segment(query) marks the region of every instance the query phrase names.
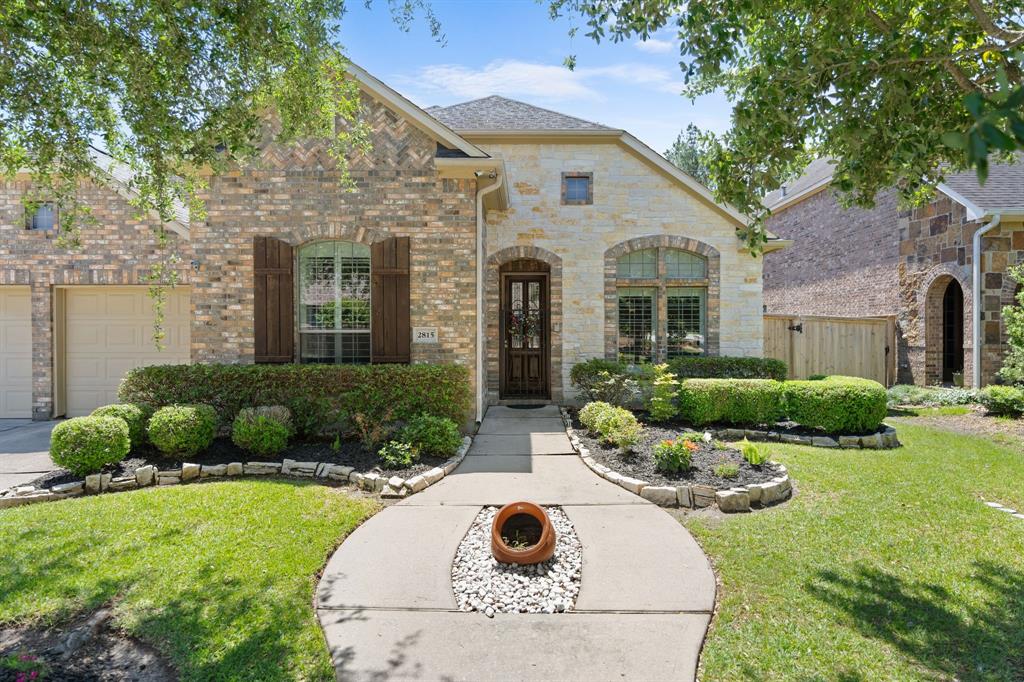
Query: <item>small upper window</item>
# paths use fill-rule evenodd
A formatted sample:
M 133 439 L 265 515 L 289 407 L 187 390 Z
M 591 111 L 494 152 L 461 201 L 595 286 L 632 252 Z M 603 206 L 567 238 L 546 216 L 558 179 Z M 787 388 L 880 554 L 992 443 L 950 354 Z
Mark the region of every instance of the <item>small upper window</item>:
M 26 211 L 26 229 L 44 231 L 53 230 L 57 223 L 57 208 L 55 204 L 51 202 L 46 202 L 38 204 L 34 212 Z
M 562 173 L 562 205 L 588 205 L 593 203 L 592 173 L 573 172 L 573 173 Z

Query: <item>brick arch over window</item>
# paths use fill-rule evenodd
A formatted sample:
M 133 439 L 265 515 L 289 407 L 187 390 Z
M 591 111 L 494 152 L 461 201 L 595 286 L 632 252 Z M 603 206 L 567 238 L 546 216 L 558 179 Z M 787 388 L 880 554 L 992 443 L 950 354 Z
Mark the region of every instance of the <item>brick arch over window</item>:
M 697 254 L 705 258 L 707 263 L 706 334 L 706 355 L 717 356 L 720 351 L 720 254 L 713 246 L 695 239 L 682 236 L 661 234 L 634 238 L 617 244 L 606 251 L 604 259 L 605 325 L 605 355 L 607 359 L 616 359 L 618 355 L 618 312 L 616 283 L 618 258 L 628 253 L 651 248 L 673 248 Z
M 279 234 L 274 236 L 282 238 L 296 246 L 300 246 L 312 241 L 330 240 L 349 241 L 369 245 L 391 238 L 392 234 L 385 230 L 354 226 L 346 224 L 333 222 L 331 223 L 319 223 L 300 226 L 291 230 L 290 234 Z
M 949 283 L 954 280 L 959 284 L 963 295 L 963 342 L 965 383 L 969 383 L 973 370 L 972 336 L 973 318 L 973 301 L 970 272 L 967 266 L 962 266 L 952 263 L 942 263 L 930 269 L 923 279 L 917 298 L 921 307 L 918 316 L 920 323 L 918 338 L 924 338 L 924 382 L 929 385 L 939 383 L 942 378 L 943 348 L 943 297 Z M 916 371 L 914 376 L 920 376 Z
M 488 256 L 485 266 L 484 294 L 485 302 L 485 367 L 487 398 L 489 402 L 496 401 L 499 395 L 500 370 L 499 363 L 500 341 L 499 337 L 500 275 L 500 266 L 513 261 L 527 259 L 541 261 L 549 267 L 550 343 L 550 369 L 551 401 L 560 402 L 564 395 L 562 371 L 562 260 L 557 254 L 539 247 L 522 245 L 507 247 Z

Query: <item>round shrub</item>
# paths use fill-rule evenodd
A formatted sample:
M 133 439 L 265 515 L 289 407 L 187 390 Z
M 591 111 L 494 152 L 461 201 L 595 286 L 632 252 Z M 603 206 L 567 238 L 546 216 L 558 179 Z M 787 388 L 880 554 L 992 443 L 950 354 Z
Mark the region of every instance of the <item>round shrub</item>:
M 382 467 L 386 469 L 401 469 L 412 465 L 418 459 L 419 453 L 412 444 L 392 440 L 385 444 L 378 452 Z
M 597 426 L 603 415 L 612 409 L 612 406 L 607 403 L 599 401 L 594 401 L 586 404 L 579 412 L 579 419 L 583 426 L 592 431 L 597 432 L 598 430 Z
M 805 427 L 823 430 L 830 433 L 863 433 L 875 431 L 887 414 L 887 391 L 881 384 L 871 380 L 853 377 L 831 376 L 825 379 L 810 381 L 786 381 L 782 387 L 786 414 L 790 419 Z
M 456 453 L 462 442 L 462 438 L 456 423 L 448 418 L 435 416 L 426 413 L 422 413 L 410 419 L 401 432 L 401 440 L 410 444 L 422 454 L 444 457 L 450 457 Z
M 238 447 L 261 456 L 275 456 L 287 447 L 288 440 L 291 434 L 291 413 L 287 408 L 279 406 L 243 408 L 232 423 L 232 440 Z
M 138 447 L 145 442 L 147 422 L 154 412 L 148 406 L 124 403 L 122 404 L 113 404 L 99 407 L 92 412 L 90 416 L 108 416 L 123 419 L 128 426 L 130 442 L 132 447 Z
M 111 416 L 88 416 L 69 419 L 56 425 L 52 431 L 51 437 L 50 456 L 57 465 L 69 470 L 75 475 L 82 476 L 99 472 L 104 466 L 121 461 L 128 453 L 130 449 L 129 427 L 123 419 Z
M 681 385 L 679 401 L 681 417 L 697 426 L 719 423 L 752 426 L 775 423 L 783 417 L 781 383 L 774 380 L 764 379 L 686 379 Z
M 168 456 L 192 456 L 208 448 L 217 432 L 217 418 L 214 409 L 207 405 L 172 405 L 157 410 L 149 422 L 147 433 L 152 444 L 162 453 Z
M 982 390 L 979 395 L 979 400 L 989 413 L 996 416 L 1021 416 L 1024 412 L 1024 390 L 1014 386 L 992 385 Z

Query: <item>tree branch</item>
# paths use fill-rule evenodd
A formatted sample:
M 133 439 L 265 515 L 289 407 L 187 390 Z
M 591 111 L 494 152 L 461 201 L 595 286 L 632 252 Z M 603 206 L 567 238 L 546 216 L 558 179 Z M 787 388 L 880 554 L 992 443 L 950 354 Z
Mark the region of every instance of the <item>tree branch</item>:
M 964 72 L 964 71 L 951 60 L 948 59 L 942 62 L 943 66 L 961 89 L 968 93 L 975 92 L 981 92 L 980 86 L 973 82 Z
M 1024 38 L 1024 31 L 1014 31 L 998 26 L 992 18 L 986 11 L 981 0 L 967 0 L 967 4 L 978 23 L 987 34 L 999 40 L 1007 41 L 1013 43 L 1020 44 L 1021 38 Z

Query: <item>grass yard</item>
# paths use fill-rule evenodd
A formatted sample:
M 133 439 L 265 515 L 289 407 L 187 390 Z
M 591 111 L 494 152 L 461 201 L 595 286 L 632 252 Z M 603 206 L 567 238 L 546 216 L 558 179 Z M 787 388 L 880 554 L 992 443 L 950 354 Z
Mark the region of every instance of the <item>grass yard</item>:
M 332 550 L 363 520 L 377 511 L 375 502 L 348 497 L 342 490 L 296 482 L 264 480 L 157 488 L 29 506 L 0 511 L 0 623 L 54 623 L 107 604 L 114 604 L 116 626 L 151 644 L 168 657 L 185 680 L 332 680 L 334 676 L 324 641 L 311 606 L 316 577 Z
M 721 578 L 720 608 L 702 654 L 703 680 L 1024 680 L 1024 521 L 984 506 L 982 498 L 1024 509 L 1024 456 L 1019 442 L 1013 448 L 981 438 L 903 423 L 897 427 L 905 447 L 892 451 L 833 450 L 778 445 L 776 458 L 787 465 L 799 494 L 786 505 L 764 512 L 718 518 L 691 516 L 685 522 L 714 561 Z

